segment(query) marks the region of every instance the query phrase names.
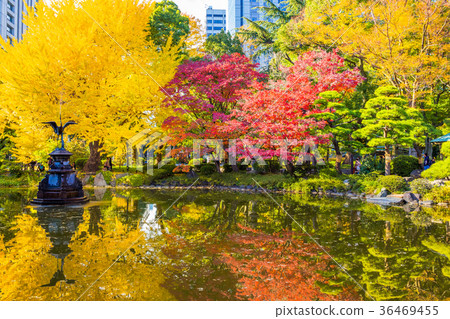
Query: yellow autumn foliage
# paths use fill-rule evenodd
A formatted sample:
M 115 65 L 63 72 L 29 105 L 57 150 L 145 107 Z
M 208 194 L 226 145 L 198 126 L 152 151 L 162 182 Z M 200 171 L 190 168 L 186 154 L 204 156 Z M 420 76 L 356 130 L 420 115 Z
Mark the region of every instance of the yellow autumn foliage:
M 408 0 L 404 1 L 392 0 L 370 0 L 366 1 L 350 0 L 338 1 L 310 1 L 303 12 L 286 27 L 287 37 L 290 41 L 299 43 L 304 47 L 313 46 L 327 49 L 336 48 L 344 55 L 357 61 L 365 70 L 369 70 L 381 80 L 380 85 L 393 85 L 400 89 L 409 99 L 411 106 L 417 106 L 418 102 L 438 84 L 444 84 L 450 82 L 450 70 L 449 55 L 450 43 L 448 39 L 450 35 L 450 27 L 448 19 L 450 12 L 447 0 Z
M 194 16 L 186 15 L 189 19 L 190 34 L 186 37 L 185 42 L 187 48 L 187 52 L 190 58 L 201 57 L 205 55 L 204 49 L 203 47 L 206 40 L 206 34 L 200 20 Z
M 1 106 L 0 119 L 3 125 L 7 121 L 16 134 L 11 138 L 15 145 L 14 153 L 19 161 L 25 162 L 31 160 L 36 149 L 43 148 L 53 133 L 51 129 L 43 125 L 42 122 L 59 120 L 60 107 L 62 112 L 62 121 L 74 120 L 79 124 L 69 127 L 67 131 L 88 142 L 100 141 L 109 154 L 118 149 L 128 139 L 144 128 L 152 127 L 157 128 L 170 111 L 159 107 L 164 95 L 160 88 L 173 78 L 179 62 L 176 53 L 179 47 L 168 47 L 160 52 L 145 39 L 145 28 L 154 7 L 153 2 L 134 0 L 62 0 L 50 2 L 39 2 L 34 13 L 24 18 L 28 29 L 21 42 L 14 41 L 12 45 L 0 39 L 0 45 L 5 49 L 0 51 L 0 100 Z
M 173 296 L 162 286 L 165 279 L 162 268 L 154 263 L 150 252 L 154 244 L 146 238 L 139 227 L 133 229 L 113 217 L 106 220 L 99 220 L 86 208 L 82 216 L 84 220 L 73 233 L 69 243 L 58 238 L 53 244 L 38 218 L 28 215 L 19 215 L 16 220 L 14 229 L 15 237 L 6 243 L 0 236 L 0 300 L 163 300 L 174 300 Z M 67 245 L 70 252 L 65 259 L 63 269 L 66 280 L 61 279 L 52 285 L 48 285 L 55 273 L 61 265 L 61 259 L 57 259 L 50 252 L 55 243 L 59 245 Z M 69 226 L 71 221 L 66 221 Z

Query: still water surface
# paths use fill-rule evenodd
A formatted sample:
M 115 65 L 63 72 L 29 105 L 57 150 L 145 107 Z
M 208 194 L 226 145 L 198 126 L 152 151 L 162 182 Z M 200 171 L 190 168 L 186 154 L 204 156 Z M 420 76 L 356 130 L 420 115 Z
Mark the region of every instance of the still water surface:
M 91 190 L 91 202 L 84 207 L 38 208 L 29 206 L 27 202 L 36 195 L 32 190 L 4 190 L 0 191 L 0 299 L 5 300 L 372 300 L 444 300 L 450 298 L 450 214 L 446 208 L 429 208 L 408 212 L 401 208 L 382 208 L 373 204 L 325 198 L 275 197 L 282 208 L 266 195 L 191 191 L 186 193 L 173 191 L 125 190 Z M 329 257 L 305 232 L 311 235 L 333 258 Z M 333 259 L 347 270 L 349 275 L 342 272 Z

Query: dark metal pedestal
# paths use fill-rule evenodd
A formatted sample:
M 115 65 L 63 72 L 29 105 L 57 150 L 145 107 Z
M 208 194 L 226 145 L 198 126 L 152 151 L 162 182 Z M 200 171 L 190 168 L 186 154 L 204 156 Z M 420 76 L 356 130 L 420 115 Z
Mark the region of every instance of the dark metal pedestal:
M 70 159 L 71 153 L 63 148 L 57 148 L 49 155 L 53 158 L 53 163 L 45 178 L 39 183 L 39 187 L 37 197 L 31 201 L 32 204 L 39 205 L 66 205 L 87 203 L 89 200 L 84 194 L 81 181 L 76 176 L 76 172 L 72 168 L 70 164 Z

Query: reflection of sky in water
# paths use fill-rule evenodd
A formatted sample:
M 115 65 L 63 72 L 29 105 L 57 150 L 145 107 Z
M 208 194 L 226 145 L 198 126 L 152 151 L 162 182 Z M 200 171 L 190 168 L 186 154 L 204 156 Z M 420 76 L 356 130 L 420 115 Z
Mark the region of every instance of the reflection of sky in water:
M 157 221 L 157 208 L 156 204 L 147 204 L 146 208 L 140 223 L 141 225 L 141 230 L 146 234 L 146 238 L 149 239 L 158 236 L 162 234 L 161 227 Z

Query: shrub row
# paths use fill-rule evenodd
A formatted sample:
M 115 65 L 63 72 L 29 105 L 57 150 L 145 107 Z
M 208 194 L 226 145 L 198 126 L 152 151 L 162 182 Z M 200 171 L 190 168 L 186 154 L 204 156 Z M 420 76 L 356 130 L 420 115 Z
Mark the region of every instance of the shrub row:
M 425 199 L 432 200 L 435 202 L 440 203 L 450 203 L 450 184 L 447 184 L 447 185 L 439 187 L 435 187 L 431 190 L 425 195 Z
M 426 179 L 422 178 L 420 178 L 412 181 L 410 184 L 411 191 L 412 191 L 419 194 L 424 195 L 428 193 L 433 189 L 433 184 L 432 186 L 431 182 Z
M 437 162 L 434 164 L 428 169 L 422 172 L 421 176 L 432 180 L 439 179 L 449 179 L 450 177 L 450 157 L 442 161 Z
M 392 167 L 392 171 L 394 175 L 397 175 L 405 177 L 410 176 L 411 172 L 418 169 L 421 169 L 419 162 L 417 157 L 409 156 L 405 155 L 401 155 L 394 158 L 391 163 Z
M 116 181 L 116 185 L 121 185 L 121 184 L 134 187 L 139 187 L 145 185 L 149 185 L 158 180 L 167 178 L 173 175 L 173 170 L 176 166 L 172 164 L 168 164 L 159 169 L 154 169 L 151 175 L 149 174 L 144 174 L 140 173 L 127 175 L 120 178 Z M 105 181 L 109 184 L 113 178 L 114 174 L 113 172 L 106 171 L 102 171 Z
M 313 178 L 303 179 L 290 184 L 286 184 L 284 185 L 286 189 L 292 191 L 305 193 L 309 193 L 314 190 L 317 191 L 321 188 L 323 191 L 334 190 L 341 191 L 346 189 L 346 185 L 344 184 L 342 180 L 334 178 L 329 178 L 323 177 L 325 178 Z
M 386 176 L 380 176 L 377 180 L 378 187 L 385 188 L 392 193 L 407 190 L 408 186 L 408 184 L 403 177 L 395 175 L 390 175 Z

